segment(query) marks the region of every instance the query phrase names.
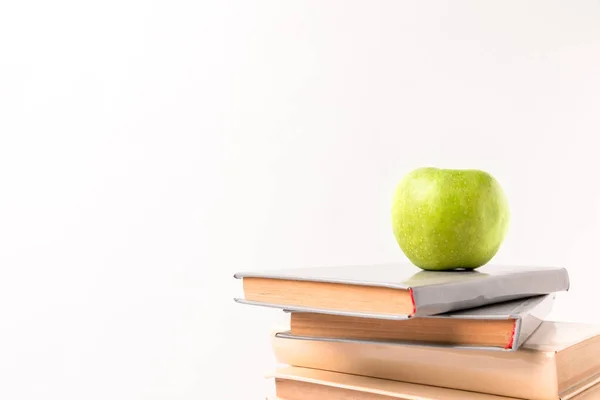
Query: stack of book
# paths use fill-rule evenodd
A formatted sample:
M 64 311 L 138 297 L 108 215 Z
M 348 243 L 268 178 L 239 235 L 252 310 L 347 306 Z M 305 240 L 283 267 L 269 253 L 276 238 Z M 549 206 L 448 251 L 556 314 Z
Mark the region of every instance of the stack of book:
M 487 265 L 473 271 L 422 271 L 410 265 L 376 265 L 289 269 L 270 271 L 239 272 L 234 276 L 242 281 L 244 296 L 234 299 L 239 303 L 277 308 L 289 314 L 289 326 L 272 332 L 272 346 L 278 366 L 266 376 L 274 381 L 275 395 L 268 399 L 292 400 L 393 400 L 490 400 L 513 399 L 548 400 L 600 400 L 600 327 L 590 324 L 545 321 L 552 307 L 557 292 L 570 290 L 567 269 L 550 267 L 515 267 Z

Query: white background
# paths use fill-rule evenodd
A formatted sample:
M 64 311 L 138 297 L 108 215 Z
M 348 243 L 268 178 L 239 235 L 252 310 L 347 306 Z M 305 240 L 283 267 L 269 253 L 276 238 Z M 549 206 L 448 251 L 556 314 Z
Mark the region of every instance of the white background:
M 405 262 L 391 232 L 389 211 L 392 190 L 402 175 L 419 166 L 486 169 L 498 179 L 507 193 L 513 214 L 509 233 L 494 263 L 566 266 L 571 274 L 572 290 L 559 296 L 551 319 L 594 322 L 598 301 L 600 210 L 598 135 L 600 128 L 600 4 L 596 1 L 317 1 L 156 1 L 51 2 L 7 1 L 0 4 L 0 395 L 7 399 L 261 399 L 267 385 L 262 377 L 273 365 L 267 337 L 280 312 L 234 304 L 241 287 L 231 276 L 239 270 L 318 265 Z

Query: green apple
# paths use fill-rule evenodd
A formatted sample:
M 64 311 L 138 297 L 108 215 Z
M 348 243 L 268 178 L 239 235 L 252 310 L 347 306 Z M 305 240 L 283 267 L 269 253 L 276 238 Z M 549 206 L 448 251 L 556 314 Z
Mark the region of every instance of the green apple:
M 503 190 L 495 178 L 485 171 L 470 169 L 444 169 L 429 167 L 414 169 L 404 177 L 397 186 L 393 197 L 392 212 L 393 233 L 402 251 L 413 264 L 422 269 L 429 270 L 475 269 L 488 263 L 498 251 L 507 233 L 510 215 L 508 202 Z

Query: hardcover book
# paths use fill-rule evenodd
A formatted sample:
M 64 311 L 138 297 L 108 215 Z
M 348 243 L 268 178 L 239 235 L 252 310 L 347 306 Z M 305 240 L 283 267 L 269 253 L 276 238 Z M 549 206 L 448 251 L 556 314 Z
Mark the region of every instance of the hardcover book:
M 304 340 L 279 337 L 274 333 L 272 337 L 273 352 L 278 363 L 294 366 L 405 382 L 524 399 L 547 400 L 570 399 L 600 382 L 600 326 L 588 324 L 544 321 L 517 351 L 508 352 L 397 345 L 368 342 L 345 342 L 318 340 Z
M 551 310 L 556 294 L 549 294 L 484 306 L 457 312 L 403 320 L 377 319 L 304 312 L 290 312 L 290 330 L 278 333 L 276 336 L 309 340 L 313 339 L 326 341 L 398 343 L 408 345 L 435 346 L 461 348 L 515 351 L 538 327 Z
M 359 400 L 391 400 L 396 399 L 415 400 L 515 400 L 515 399 L 488 394 L 461 391 L 457 390 L 367 377 L 344 374 L 335 372 L 287 366 L 279 368 L 269 376 L 275 380 L 275 390 L 277 398 L 289 400 L 342 400 L 346 399 Z
M 444 271 L 423 271 L 411 265 L 392 265 L 373 265 L 303 268 L 262 271 L 238 272 L 233 277 L 241 279 L 245 297 L 234 299 L 240 303 L 272 307 L 289 310 L 370 318 L 403 319 L 434 315 L 518 299 L 569 290 L 569 277 L 566 268 L 486 265 L 476 270 Z
M 360 400 L 391 400 L 395 399 L 410 400 L 516 400 L 515 398 L 488 394 L 455 390 L 431 386 L 419 385 L 373 378 L 349 375 L 328 371 L 312 370 L 304 368 L 290 367 L 282 367 L 266 377 L 275 379 L 275 390 L 277 394 L 267 396 L 266 400 L 343 400 L 347 399 Z M 563 400 L 600 400 L 600 384 L 595 384 L 568 398 L 564 397 Z

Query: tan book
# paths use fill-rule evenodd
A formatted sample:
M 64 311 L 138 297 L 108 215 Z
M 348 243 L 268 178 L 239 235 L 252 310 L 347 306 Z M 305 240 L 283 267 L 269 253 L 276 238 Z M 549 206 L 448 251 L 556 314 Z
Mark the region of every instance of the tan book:
M 327 371 L 295 367 L 281 367 L 267 377 L 275 379 L 276 395 L 267 396 L 267 400 L 389 400 L 395 399 L 412 400 L 518 400 L 514 398 L 435 387 L 346 374 Z M 569 398 L 571 400 L 600 400 L 600 384 L 591 387 Z
M 414 318 L 402 320 L 371 318 L 304 312 L 291 312 L 289 331 L 278 333 L 278 336 L 285 337 L 339 341 L 372 341 L 463 348 L 473 348 L 514 351 L 536 330 L 551 309 L 555 295 L 551 294 L 489 305 L 467 310 L 419 318 Z
M 545 321 L 517 351 L 512 352 L 460 349 L 361 342 L 341 342 L 284 338 L 273 334 L 272 343 L 275 356 L 279 363 L 300 367 L 311 368 L 432 386 L 525 399 L 547 400 L 570 399 L 600 381 L 600 326 L 586 324 Z
M 385 400 L 389 399 L 422 400 L 516 400 L 508 397 L 429 386 L 376 378 L 345 374 L 336 372 L 288 366 L 279 368 L 273 373 L 267 376 L 275 379 L 275 386 L 276 396 L 281 399 L 290 400 Z
M 600 400 L 600 384 L 597 384 L 571 398 L 571 400 Z M 266 400 L 287 400 L 280 397 L 274 396 L 276 395 L 266 396 Z M 321 400 L 328 400 L 328 398 L 324 398 Z M 496 397 L 500 398 L 509 399 L 504 397 Z M 414 400 L 413 398 L 409 400 Z

